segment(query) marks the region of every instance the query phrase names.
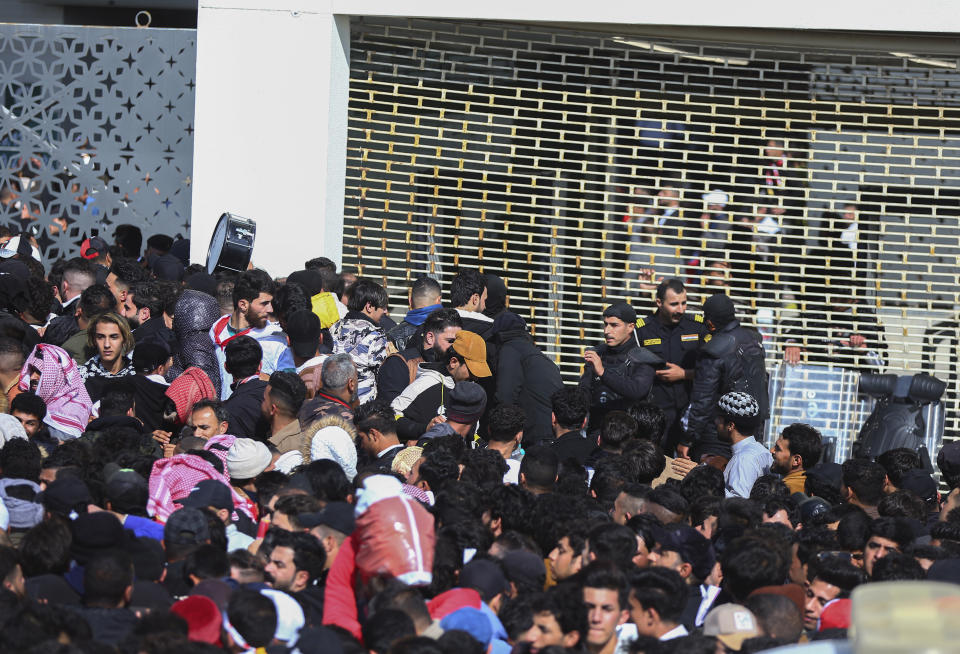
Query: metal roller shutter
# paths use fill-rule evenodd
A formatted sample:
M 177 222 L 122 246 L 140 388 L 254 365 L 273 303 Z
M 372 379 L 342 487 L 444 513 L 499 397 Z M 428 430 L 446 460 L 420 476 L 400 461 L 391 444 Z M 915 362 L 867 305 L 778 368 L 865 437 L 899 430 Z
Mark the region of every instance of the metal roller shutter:
M 957 433 L 958 255 L 960 251 L 960 80 L 956 57 L 890 52 L 834 49 L 698 42 L 564 30 L 556 27 L 446 21 L 364 18 L 352 24 L 344 263 L 388 285 L 396 318 L 405 308 L 408 283 L 424 272 L 446 284 L 459 265 L 503 274 L 511 291 L 510 307 L 531 322 L 539 343 L 571 381 L 579 374 L 583 347 L 599 341 L 602 308 L 613 299 L 629 299 L 642 315 L 653 309 L 651 275 L 684 278 L 695 311 L 706 294 L 726 288 L 737 302 L 741 320 L 764 331 L 771 367 L 781 360 L 788 335 L 807 347 L 810 361 L 907 374 L 927 371 L 947 381 L 947 438 Z M 866 348 L 844 348 L 841 324 L 854 322 L 870 337 Z M 723 192 L 727 206 L 708 213 L 704 195 Z

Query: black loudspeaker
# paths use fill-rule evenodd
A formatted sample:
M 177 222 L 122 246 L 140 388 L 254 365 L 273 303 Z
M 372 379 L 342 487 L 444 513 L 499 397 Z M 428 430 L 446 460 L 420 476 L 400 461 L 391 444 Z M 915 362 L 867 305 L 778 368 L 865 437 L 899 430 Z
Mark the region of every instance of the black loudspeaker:
M 881 399 L 864 423 L 853 446 L 853 453 L 856 458 L 868 458 L 872 460 L 891 449 L 904 448 L 917 451 L 924 445 L 925 427 L 922 412 L 922 408 L 918 403 Z
M 918 452 L 927 469 L 933 470 L 926 446 L 928 431 L 937 427 L 926 423 L 926 405 L 938 402 L 946 387 L 945 383 L 934 377 L 923 374 L 910 376 L 880 375 L 864 374 L 860 381 L 860 392 L 878 398 L 875 407 L 862 426 L 857 439 L 852 445 L 852 453 L 855 458 L 864 458 L 872 460 L 892 449 L 905 448 Z
M 220 217 L 216 226 L 209 247 L 206 267 L 209 274 L 213 274 L 218 271 L 225 270 L 236 272 L 242 272 L 246 270 L 250 262 L 256 234 L 256 225 L 255 221 L 228 213 L 224 213 Z

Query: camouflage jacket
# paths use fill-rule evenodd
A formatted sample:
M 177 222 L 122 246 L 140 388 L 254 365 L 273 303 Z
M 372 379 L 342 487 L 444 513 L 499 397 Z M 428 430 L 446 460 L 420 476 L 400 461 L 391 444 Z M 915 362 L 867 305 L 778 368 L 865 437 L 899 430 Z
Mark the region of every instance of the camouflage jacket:
M 376 398 L 376 374 L 379 367 L 388 355 L 386 334 L 365 315 L 359 312 L 351 311 L 342 319 L 329 328 L 332 339 L 332 350 L 333 354 L 346 353 L 351 356 L 358 370 L 358 394 L 360 403 L 368 402 Z

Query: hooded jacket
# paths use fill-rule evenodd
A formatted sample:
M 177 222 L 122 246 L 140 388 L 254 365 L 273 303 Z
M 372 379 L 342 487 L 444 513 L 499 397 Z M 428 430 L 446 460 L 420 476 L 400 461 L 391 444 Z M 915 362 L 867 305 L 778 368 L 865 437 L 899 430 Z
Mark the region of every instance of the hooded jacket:
M 397 421 L 397 432 L 401 442 L 409 440 L 416 440 L 426 432 L 428 423 L 436 416 L 445 414 L 445 402 L 455 385 L 454 379 L 440 370 L 441 363 L 419 364 L 416 378 L 392 401 L 391 406 L 397 414 L 401 414 Z
M 714 419 L 717 415 L 719 398 L 727 392 L 739 391 L 748 393 L 756 399 L 760 407 L 760 416 L 765 419 L 769 416 L 768 379 L 764 364 L 764 352 L 760 335 L 756 331 L 741 327 L 739 321 L 733 320 L 714 332 L 709 341 L 702 347 L 697 361 L 689 408 L 687 431 L 688 443 L 712 437 L 715 433 Z
M 496 404 L 517 404 L 522 408 L 526 417 L 524 428 L 524 442 L 535 442 L 552 437 L 552 411 L 551 396 L 563 388 L 563 381 L 557 364 L 540 351 L 527 331 L 525 321 L 515 314 L 505 311 L 499 315 L 495 321 L 499 329 L 493 338 L 497 346 L 498 359 L 495 396 Z
M 217 300 L 205 293 L 188 289 L 182 293 L 176 304 L 173 328 L 179 347 L 174 353 L 174 363 L 166 375 L 167 381 L 172 381 L 182 374 L 189 367 L 197 367 L 203 370 L 212 383 L 218 398 L 221 392 L 221 383 L 220 367 L 216 356 L 213 342 L 209 335 L 209 330 L 220 316 L 220 309 Z

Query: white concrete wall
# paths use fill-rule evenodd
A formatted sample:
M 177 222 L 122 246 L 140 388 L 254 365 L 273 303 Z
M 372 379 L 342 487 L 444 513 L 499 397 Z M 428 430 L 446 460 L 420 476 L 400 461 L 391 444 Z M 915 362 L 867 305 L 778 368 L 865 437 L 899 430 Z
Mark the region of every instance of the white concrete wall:
M 304 260 L 323 255 L 339 261 L 342 243 L 348 77 L 349 23 L 347 17 L 336 17 L 328 11 L 294 11 L 260 7 L 200 7 L 198 18 L 197 84 L 192 223 L 192 261 L 205 261 L 212 229 L 221 213 L 227 211 L 258 221 L 253 263 L 279 276 L 302 268 Z
M 810 0 L 800 3 L 772 3 L 768 0 L 691 0 L 628 2 L 621 0 L 578 1 L 534 0 L 416 0 L 200 0 L 198 15 L 198 50 L 192 230 L 193 261 L 204 261 L 213 224 L 224 210 L 257 220 L 259 226 L 253 262 L 279 277 L 300 268 L 306 259 L 323 255 L 340 262 L 342 251 L 343 207 L 346 149 L 346 114 L 349 78 L 349 15 L 367 15 L 634 25 L 910 32 L 937 36 L 960 32 L 960 14 L 953 0 L 917 0 L 906 5 L 900 0 Z

